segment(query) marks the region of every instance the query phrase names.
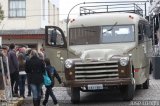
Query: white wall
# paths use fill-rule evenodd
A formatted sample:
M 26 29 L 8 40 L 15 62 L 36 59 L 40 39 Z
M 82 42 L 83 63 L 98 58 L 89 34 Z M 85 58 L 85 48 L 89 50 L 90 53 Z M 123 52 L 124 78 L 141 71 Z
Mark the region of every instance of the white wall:
M 44 0 L 45 3 L 45 6 L 44 6 L 43 5 L 43 0 L 26 0 L 26 18 L 8 18 L 8 0 L 1 0 L 0 2 L 2 5 L 2 9 L 4 10 L 4 14 L 5 18 L 4 19 L 1 23 L 0 26 L 0 30 L 10 30 L 27 29 L 35 29 L 44 28 L 46 24 L 47 25 L 50 24 L 50 25 L 54 25 L 54 23 L 47 23 L 49 22 L 48 20 L 48 1 L 51 1 L 49 0 Z M 55 22 L 56 23 L 60 22 L 59 21 L 59 19 L 57 16 Z M 49 15 L 52 17 L 55 18 L 53 13 Z M 43 7 L 44 7 L 46 8 L 45 9 L 45 15 L 44 12 L 43 11 Z M 44 17 L 43 18 L 43 14 L 46 16 Z M 53 3 L 54 2 L 49 2 L 49 3 Z M 57 15 L 58 14 L 56 10 Z M 57 1 L 59 0 L 55 0 Z
M 41 6 L 37 4 L 40 4 L 40 1 L 38 0 L 34 0 L 35 3 L 36 1 L 36 5 L 33 5 L 35 4 L 31 1 L 33 0 L 26 0 L 26 18 L 8 18 L 8 0 L 4 0 L 2 3 L 2 8 L 4 11 L 4 15 L 5 17 L 0 26 L 0 29 L 2 29 L 2 26 L 4 30 L 10 30 L 25 29 L 35 29 L 40 28 L 41 21 L 40 19 L 40 15 L 41 15 L 40 11 Z
M 2 9 L 4 10 L 4 14 L 5 18 L 4 19 L 0 24 L 0 30 L 18 30 L 37 29 L 44 28 L 46 24 L 47 25 L 59 25 L 59 16 L 58 16 L 54 14 L 59 14 L 59 11 L 57 11 L 58 9 L 57 10 L 59 3 L 58 5 L 59 0 L 56 0 L 53 2 L 55 0 L 48 0 L 44 0 L 45 4 L 45 6 L 44 6 L 43 5 L 43 0 L 26 0 L 26 18 L 8 18 L 8 0 L 0 0 L 0 4 L 2 5 Z M 7 39 L 3 39 L 3 44 L 8 44 L 12 43 L 21 44 L 36 44 L 38 45 L 37 49 L 39 50 L 42 46 L 43 43 L 44 45 L 44 40 L 42 39 L 13 39 L 9 40 Z M 50 14 L 48 10 L 49 9 L 48 7 L 48 1 L 49 1 L 49 3 L 52 3 L 52 4 L 49 4 L 50 6 Z M 45 8 L 45 17 L 43 17 L 43 12 L 44 14 L 43 7 Z M 53 4 L 56 3 L 56 8 Z M 51 17 L 49 18 L 48 15 L 49 15 Z M 47 19 L 51 19 L 49 20 Z
M 42 16 L 41 17 L 41 28 L 44 28 L 46 24 L 47 26 L 48 24 L 48 14 L 49 16 L 48 11 L 48 0 L 41 0 L 41 9 L 42 7 L 41 12 Z

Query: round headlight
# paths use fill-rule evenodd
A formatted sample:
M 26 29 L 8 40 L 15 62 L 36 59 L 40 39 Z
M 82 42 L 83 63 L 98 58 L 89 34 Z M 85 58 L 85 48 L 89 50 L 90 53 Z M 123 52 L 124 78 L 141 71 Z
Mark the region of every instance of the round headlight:
M 126 66 L 128 64 L 129 60 L 129 58 L 128 57 L 124 57 L 120 59 L 120 65 L 122 66 Z
M 65 61 L 65 67 L 67 68 L 71 68 L 73 64 L 73 61 L 68 59 Z

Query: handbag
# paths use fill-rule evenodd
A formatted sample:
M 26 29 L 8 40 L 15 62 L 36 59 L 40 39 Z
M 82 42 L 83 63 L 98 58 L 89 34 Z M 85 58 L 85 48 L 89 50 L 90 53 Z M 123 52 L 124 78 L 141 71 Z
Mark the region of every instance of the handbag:
M 48 75 L 47 71 L 46 70 L 44 76 L 43 74 L 44 81 L 45 82 L 43 82 L 45 86 L 50 86 L 52 82 L 51 81 L 51 80 Z

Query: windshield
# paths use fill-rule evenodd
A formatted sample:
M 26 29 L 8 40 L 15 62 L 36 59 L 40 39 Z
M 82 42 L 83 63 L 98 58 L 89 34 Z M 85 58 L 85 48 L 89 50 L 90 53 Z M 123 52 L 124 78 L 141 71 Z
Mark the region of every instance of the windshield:
M 75 28 L 71 28 L 69 34 L 70 32 L 69 40 L 69 44 L 72 45 L 82 45 L 95 44 L 99 44 L 116 43 L 130 42 L 134 41 L 134 25 L 115 25 L 113 28 L 113 25 L 108 25 L 110 26 L 99 26 L 85 27 Z

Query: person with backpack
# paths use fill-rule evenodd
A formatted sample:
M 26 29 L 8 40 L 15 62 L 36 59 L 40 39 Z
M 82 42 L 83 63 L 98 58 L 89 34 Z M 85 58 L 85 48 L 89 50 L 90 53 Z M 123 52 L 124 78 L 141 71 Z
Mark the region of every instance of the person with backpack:
M 56 77 L 60 85 L 62 83 L 61 79 L 56 70 L 52 65 L 51 67 L 50 60 L 47 58 L 44 59 L 44 60 L 46 67 L 46 71 L 51 81 L 51 84 L 49 85 L 45 85 L 46 89 L 45 96 L 43 103 L 44 106 L 46 106 L 46 105 L 48 101 L 50 95 L 53 101 L 56 106 L 59 106 L 56 98 L 52 90 L 52 89 L 54 86 L 54 77 Z

